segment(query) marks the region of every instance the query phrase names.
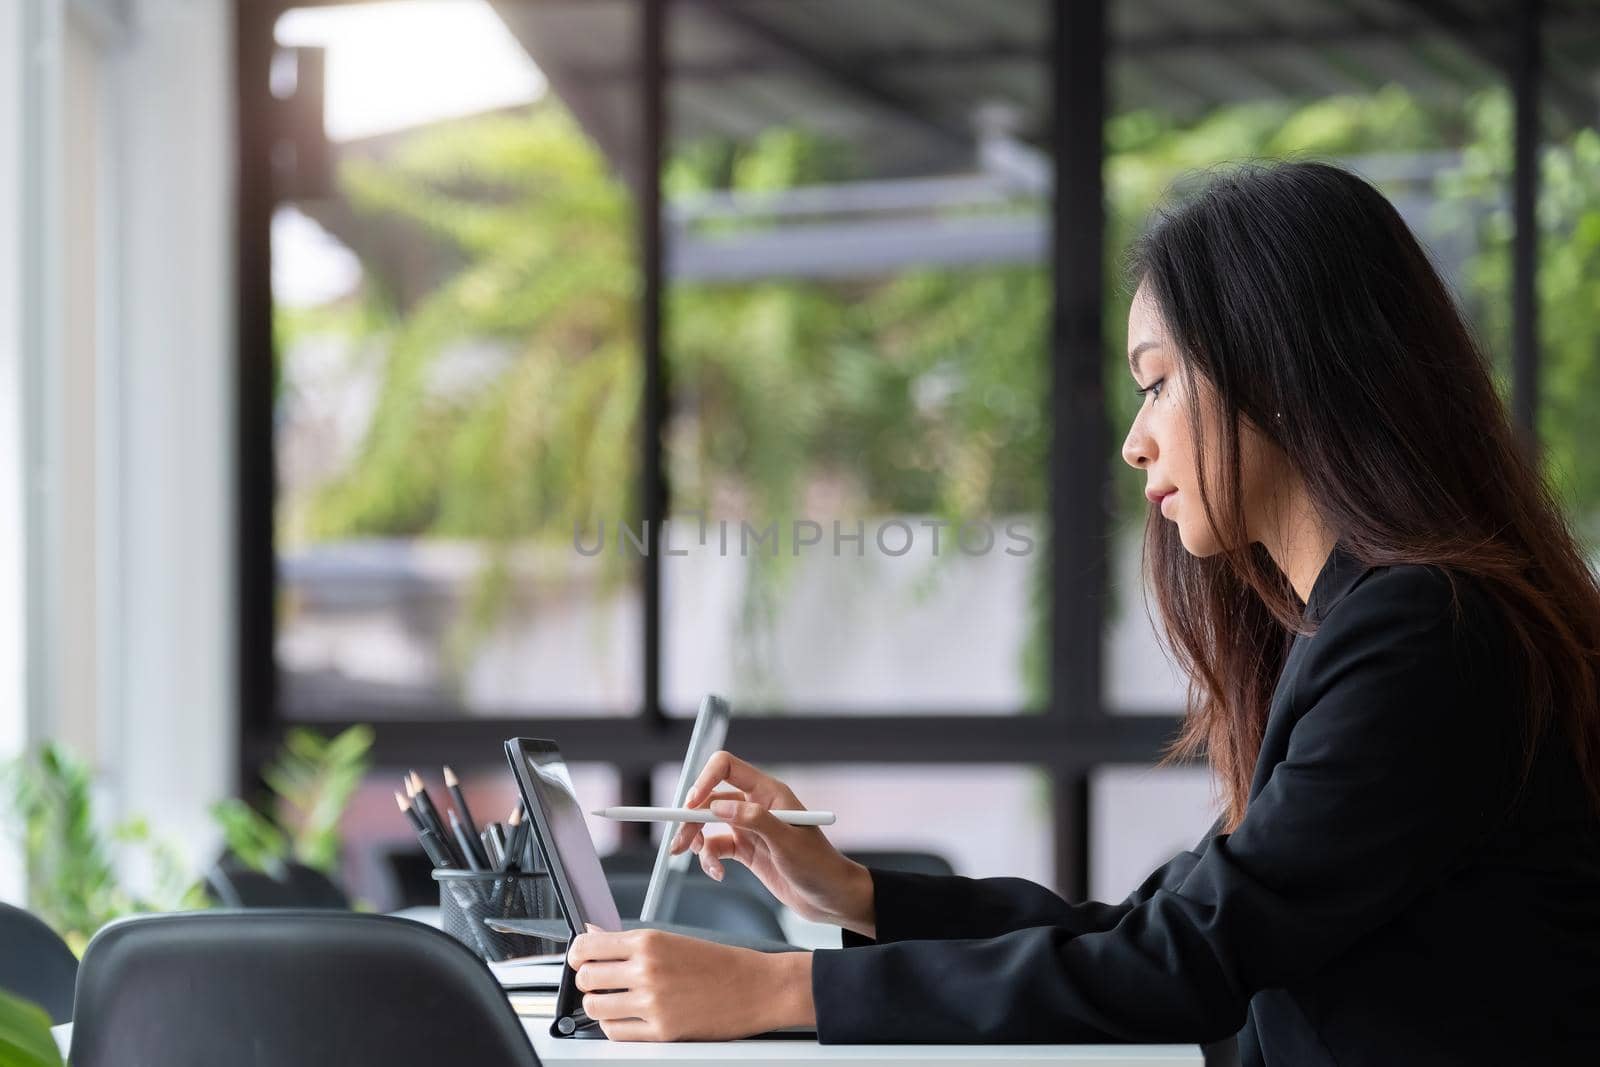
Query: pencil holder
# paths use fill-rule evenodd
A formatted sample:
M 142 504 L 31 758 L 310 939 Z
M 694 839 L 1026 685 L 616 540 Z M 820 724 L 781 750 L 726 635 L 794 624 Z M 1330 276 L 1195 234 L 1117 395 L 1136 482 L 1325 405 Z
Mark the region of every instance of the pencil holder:
M 465 944 L 487 961 L 496 961 L 527 956 L 559 953 L 565 948 L 562 942 L 528 935 L 501 933 L 486 925 L 486 919 L 561 919 L 548 872 L 479 872 L 451 869 L 437 869 L 432 872 L 440 887 L 441 927 L 446 933 Z

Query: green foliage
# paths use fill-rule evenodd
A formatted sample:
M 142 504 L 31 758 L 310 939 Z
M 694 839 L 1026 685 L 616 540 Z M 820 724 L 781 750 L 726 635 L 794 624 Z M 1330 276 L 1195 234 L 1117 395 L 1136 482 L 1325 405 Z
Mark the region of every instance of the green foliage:
M 392 159 L 345 164 L 338 178 L 349 203 L 371 224 L 408 230 L 440 250 L 439 283 L 410 296 L 370 264 L 362 303 L 342 309 L 354 358 L 380 360 L 381 396 L 359 453 L 323 491 L 288 506 L 287 541 L 377 536 L 470 538 L 499 547 L 485 567 L 465 638 L 491 624 L 505 602 L 510 543 L 564 544 L 576 526 L 635 519 L 639 375 L 636 256 L 628 193 L 568 115 L 551 100 L 524 113 L 475 118 L 412 134 Z M 668 294 L 666 352 L 674 402 L 666 442 L 675 509 L 766 520 L 807 513 L 807 493 L 821 485 L 854 514 L 934 514 L 952 519 L 1044 511 L 1051 292 L 1044 268 L 912 270 L 874 281 L 673 285 Z M 1469 103 L 1429 102 L 1393 86 L 1367 95 L 1232 105 L 1185 123 L 1149 111 L 1121 114 L 1108 122 L 1105 353 L 1108 442 L 1119 514 L 1142 515 L 1141 479 L 1116 458 L 1136 405 L 1123 354 L 1130 287 L 1118 284 L 1123 254 L 1179 177 L 1228 160 L 1464 149 L 1464 171 L 1441 178 L 1437 236 L 1478 224 L 1483 197 L 1504 189 L 1508 128 L 1504 93 L 1487 93 Z M 1547 157 L 1541 278 L 1549 387 L 1543 423 L 1572 498 L 1592 511 L 1600 497 L 1600 466 L 1580 462 L 1582 433 L 1599 396 L 1600 202 L 1596 136 L 1591 130 Z M 664 186 L 674 199 L 709 190 L 765 191 L 856 176 L 843 148 L 796 131 L 776 130 L 744 143 L 704 142 L 681 146 L 665 167 Z M 1499 345 L 1509 308 L 1505 219 L 1492 212 L 1484 221 L 1467 297 Z M 745 620 L 755 625 L 772 606 L 787 561 L 758 557 Z M 498 369 L 464 384 L 440 385 L 467 343 L 499 345 Z M 1038 702 L 1043 696 L 1048 646 L 1032 640 L 1020 665 Z M 279 330 L 330 329 L 331 314 L 284 320 Z M 1039 632 L 1046 624 L 1043 597 L 1029 606 Z M 614 580 L 621 556 L 604 556 Z
M 304 727 L 288 731 L 283 750 L 262 775 L 275 798 L 272 814 L 261 813 L 242 800 L 231 797 L 212 806 L 212 813 L 221 827 L 227 848 L 245 865 L 279 876 L 289 859 L 330 874 L 338 863 L 341 841 L 338 824 L 346 806 L 369 768 L 373 732 L 369 726 L 355 725 L 330 739 Z
M 52 1032 L 49 1016 L 38 1005 L 0 990 L 0 1063 L 8 1067 L 61 1067 L 62 1060 Z
M 143 818 L 129 818 L 105 830 L 95 819 L 91 770 L 61 745 L 50 744 L 0 767 L 0 795 L 5 801 L 4 825 L 21 828 L 29 906 L 80 954 L 96 931 L 112 920 L 131 914 L 204 908 L 208 903 L 202 887 L 173 843 L 155 836 Z M 330 740 L 304 728 L 290 731 L 283 750 L 263 775 L 276 798 L 271 819 L 233 798 L 212 808 L 229 848 L 246 864 L 272 873 L 289 858 L 328 873 L 339 859 L 339 819 L 368 768 L 372 730 L 355 725 Z M 119 862 L 142 858 L 150 888 L 144 891 L 130 890 L 117 875 Z
M 1600 550 L 1600 465 L 1588 448 L 1600 416 L 1600 259 L 1600 131 L 1582 128 L 1563 143 L 1545 146 L 1540 155 L 1541 190 L 1536 212 L 1540 242 L 1537 286 L 1542 380 L 1538 426 L 1548 475 L 1592 550 Z M 1502 381 L 1508 376 L 1511 344 L 1511 247 L 1515 231 L 1509 200 L 1512 127 L 1511 102 L 1504 93 L 1475 100 L 1471 113 L 1475 139 L 1459 167 L 1441 177 L 1443 224 L 1473 229 L 1477 249 L 1464 271 L 1467 295 L 1479 310 L 1479 329 L 1500 369 Z M 1465 203 L 1488 203 L 1491 209 L 1473 214 L 1461 209 Z
M 172 844 L 154 838 L 143 819 L 130 819 L 103 833 L 93 816 L 92 781 L 88 768 L 60 746 L 51 743 L 5 767 L 6 791 L 22 829 L 29 905 L 79 953 L 99 927 L 119 917 L 133 913 L 188 909 L 203 906 L 204 897 Z M 152 873 L 150 892 L 137 895 L 122 886 L 112 865 L 118 849 L 143 851 Z
M 348 471 L 288 517 L 290 539 L 397 533 L 512 540 L 535 532 L 570 532 L 575 520 L 632 515 L 638 374 L 634 336 L 636 278 L 627 194 L 563 111 L 541 107 L 523 115 L 482 117 L 412 136 L 393 160 L 346 162 L 339 173 L 340 186 L 359 216 L 420 234 L 462 266 L 407 305 L 369 268 L 363 303 L 349 309 L 344 327 L 365 341 L 356 357 L 381 358 L 381 391 L 368 435 Z M 453 356 L 468 344 L 500 346 L 499 372 L 445 389 Z

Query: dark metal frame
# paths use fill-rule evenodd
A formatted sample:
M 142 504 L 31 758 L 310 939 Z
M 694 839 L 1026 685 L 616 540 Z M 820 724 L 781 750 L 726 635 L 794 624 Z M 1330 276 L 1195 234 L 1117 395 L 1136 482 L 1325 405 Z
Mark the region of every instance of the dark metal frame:
M 1176 731 L 1178 717 L 1110 715 L 1102 698 L 1102 658 L 1111 485 L 1103 375 L 1103 142 L 1108 54 L 1107 0 L 1056 3 L 1049 51 L 1054 107 L 1051 143 L 1055 166 L 1051 261 L 1055 297 L 1051 347 L 1053 436 L 1049 456 L 1051 694 L 1038 714 L 906 716 L 750 716 L 739 723 L 738 750 L 756 760 L 791 763 L 990 763 L 1038 767 L 1051 781 L 1055 884 L 1066 896 L 1083 899 L 1088 889 L 1090 776 L 1098 765 L 1154 762 Z M 289 722 L 280 713 L 274 649 L 275 600 L 272 298 L 270 282 L 271 154 L 277 105 L 267 89 L 273 25 L 281 10 L 321 0 L 236 0 L 239 172 L 237 405 L 240 781 L 249 792 Z M 370 720 L 377 730 L 375 757 L 385 767 L 446 760 L 458 765 L 496 763 L 500 740 L 512 733 L 558 736 L 571 759 L 611 764 L 620 771 L 625 803 L 648 802 L 652 769 L 682 758 L 690 723 L 665 716 L 660 698 L 661 596 L 658 554 L 653 551 L 642 561 L 644 670 L 641 707 L 629 718 L 541 716 L 396 720 L 351 707 L 348 722 L 315 721 L 323 730 Z M 660 166 L 668 123 L 666 34 L 674 0 L 632 0 L 640 11 L 639 96 L 643 129 L 637 190 L 642 289 L 640 348 L 644 373 L 640 502 L 656 539 L 670 499 L 662 446 L 670 388 L 662 352 L 664 263 Z M 1517 96 L 1514 206 L 1518 229 L 1514 261 L 1514 406 L 1519 424 L 1531 433 L 1538 383 L 1533 273 L 1540 22 L 1537 6 L 1526 3 L 1517 17 L 1510 74 Z

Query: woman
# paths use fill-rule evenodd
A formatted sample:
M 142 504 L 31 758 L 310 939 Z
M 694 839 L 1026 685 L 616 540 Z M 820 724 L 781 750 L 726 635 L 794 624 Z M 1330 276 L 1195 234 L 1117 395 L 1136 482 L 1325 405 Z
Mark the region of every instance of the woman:
M 694 849 L 713 878 L 730 858 L 747 865 L 796 913 L 843 927 L 844 949 L 766 956 L 655 933 L 586 933 L 570 949 L 589 1012 L 614 1039 L 730 1038 L 782 1025 L 814 1023 L 823 1042 L 1208 1042 L 1237 1033 L 1245 1064 L 1597 1063 L 1600 1059 L 1600 731 L 1595 668 L 1600 649 L 1600 593 L 1551 496 L 1518 445 L 1483 358 L 1438 276 L 1394 209 L 1368 183 L 1327 164 L 1293 163 L 1231 171 L 1164 216 L 1136 248 L 1128 365 L 1143 401 L 1122 449 L 1152 498 L 1145 552 L 1169 640 L 1192 683 L 1178 754 L 1206 753 L 1221 788 L 1223 816 L 1194 850 L 1172 859 L 1121 904 L 1070 904 L 1025 880 L 928 877 L 866 870 L 837 853 L 819 830 L 782 826 L 767 811 L 800 803 L 783 784 L 725 753 L 713 759 L 688 799 L 730 819 L 733 832 L 717 837 L 686 826 L 673 847 Z

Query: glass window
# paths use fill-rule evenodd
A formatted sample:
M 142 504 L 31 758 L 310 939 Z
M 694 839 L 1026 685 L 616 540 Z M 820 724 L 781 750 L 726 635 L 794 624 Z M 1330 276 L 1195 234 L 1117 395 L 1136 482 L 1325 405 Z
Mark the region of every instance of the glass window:
M 1593 93 L 1572 95 L 1568 87 L 1600 70 L 1600 21 L 1600 17 L 1563 23 L 1558 34 L 1550 21 L 1545 37 L 1547 76 L 1544 99 L 1573 102 L 1546 115 L 1546 138 L 1542 144 L 1538 215 L 1541 234 L 1537 260 L 1538 339 L 1540 367 L 1537 427 L 1546 473 L 1572 521 L 1592 567 L 1600 566 L 1600 468 L 1593 451 L 1593 427 L 1600 424 L 1600 318 L 1585 311 L 1600 305 L 1600 115 L 1593 106 Z M 1514 235 L 1507 201 L 1482 221 L 1483 248 L 1475 281 L 1481 289 L 1510 288 L 1508 246 Z M 1489 160 L 1483 161 L 1476 184 L 1492 186 L 1500 180 Z M 1511 327 L 1506 303 L 1495 336 L 1506 337 Z
M 1194 172 L 1220 163 L 1259 158 L 1318 158 L 1343 163 L 1377 183 L 1416 233 L 1484 336 L 1498 368 L 1508 366 L 1509 264 L 1505 207 L 1509 180 L 1508 95 L 1503 74 L 1455 34 L 1414 32 L 1395 38 L 1381 32 L 1323 43 L 1295 34 L 1265 40 L 1253 27 L 1216 25 L 1210 33 L 1174 35 L 1137 4 L 1111 5 L 1113 34 L 1120 47 L 1112 59 L 1105 170 L 1109 251 L 1105 372 L 1114 489 L 1105 699 L 1112 712 L 1172 714 L 1183 711 L 1186 683 L 1162 648 L 1141 591 L 1138 563 L 1146 513 L 1145 475 L 1126 466 L 1119 449 L 1138 408 L 1126 362 L 1129 289 L 1123 282 L 1121 257 L 1167 195 L 1181 191 Z
M 666 344 L 674 393 L 667 441 L 675 548 L 664 564 L 666 705 L 672 714 L 692 714 L 700 693 L 714 689 L 755 710 L 789 713 L 1012 713 L 1043 705 L 1043 563 L 1051 290 L 1048 263 L 1048 76 L 1038 45 L 1049 24 L 1044 3 L 1011 0 L 960 13 L 890 4 L 873 10 L 835 0 L 755 0 L 675 8 L 670 27 L 672 147 L 667 171 L 670 295 Z M 919 47 L 927 24 L 983 37 L 989 53 L 949 59 Z M 816 26 L 849 22 L 849 52 L 819 48 Z
M 765 769 L 788 784 L 807 808 L 834 811 L 839 821 L 825 832 L 841 850 L 929 851 L 947 860 L 959 875 L 972 877 L 1017 876 L 1051 886 L 1054 876 L 1049 783 L 1037 768 L 1023 766 L 957 765 L 854 764 L 813 766 L 773 765 Z M 656 798 L 665 804 L 677 782 L 678 766 L 659 767 L 652 782 Z M 737 753 L 737 736 L 730 738 Z
M 276 403 L 278 650 L 285 713 L 289 718 L 632 713 L 641 699 L 638 561 L 576 552 L 574 529 L 635 509 L 639 365 L 632 198 L 607 153 L 577 116 L 571 86 L 532 58 L 538 20 L 471 2 L 381 3 L 290 10 L 277 22 L 274 91 L 292 102 L 323 84 L 323 107 L 275 155 L 280 184 L 293 191 L 272 220 L 278 383 Z
M 1120 902 L 1155 870 L 1177 854 L 1194 847 L 1219 813 L 1213 801 L 1210 771 L 1202 767 L 1169 767 L 1105 766 L 1092 773 L 1090 788 L 1090 899 L 1106 902 Z

